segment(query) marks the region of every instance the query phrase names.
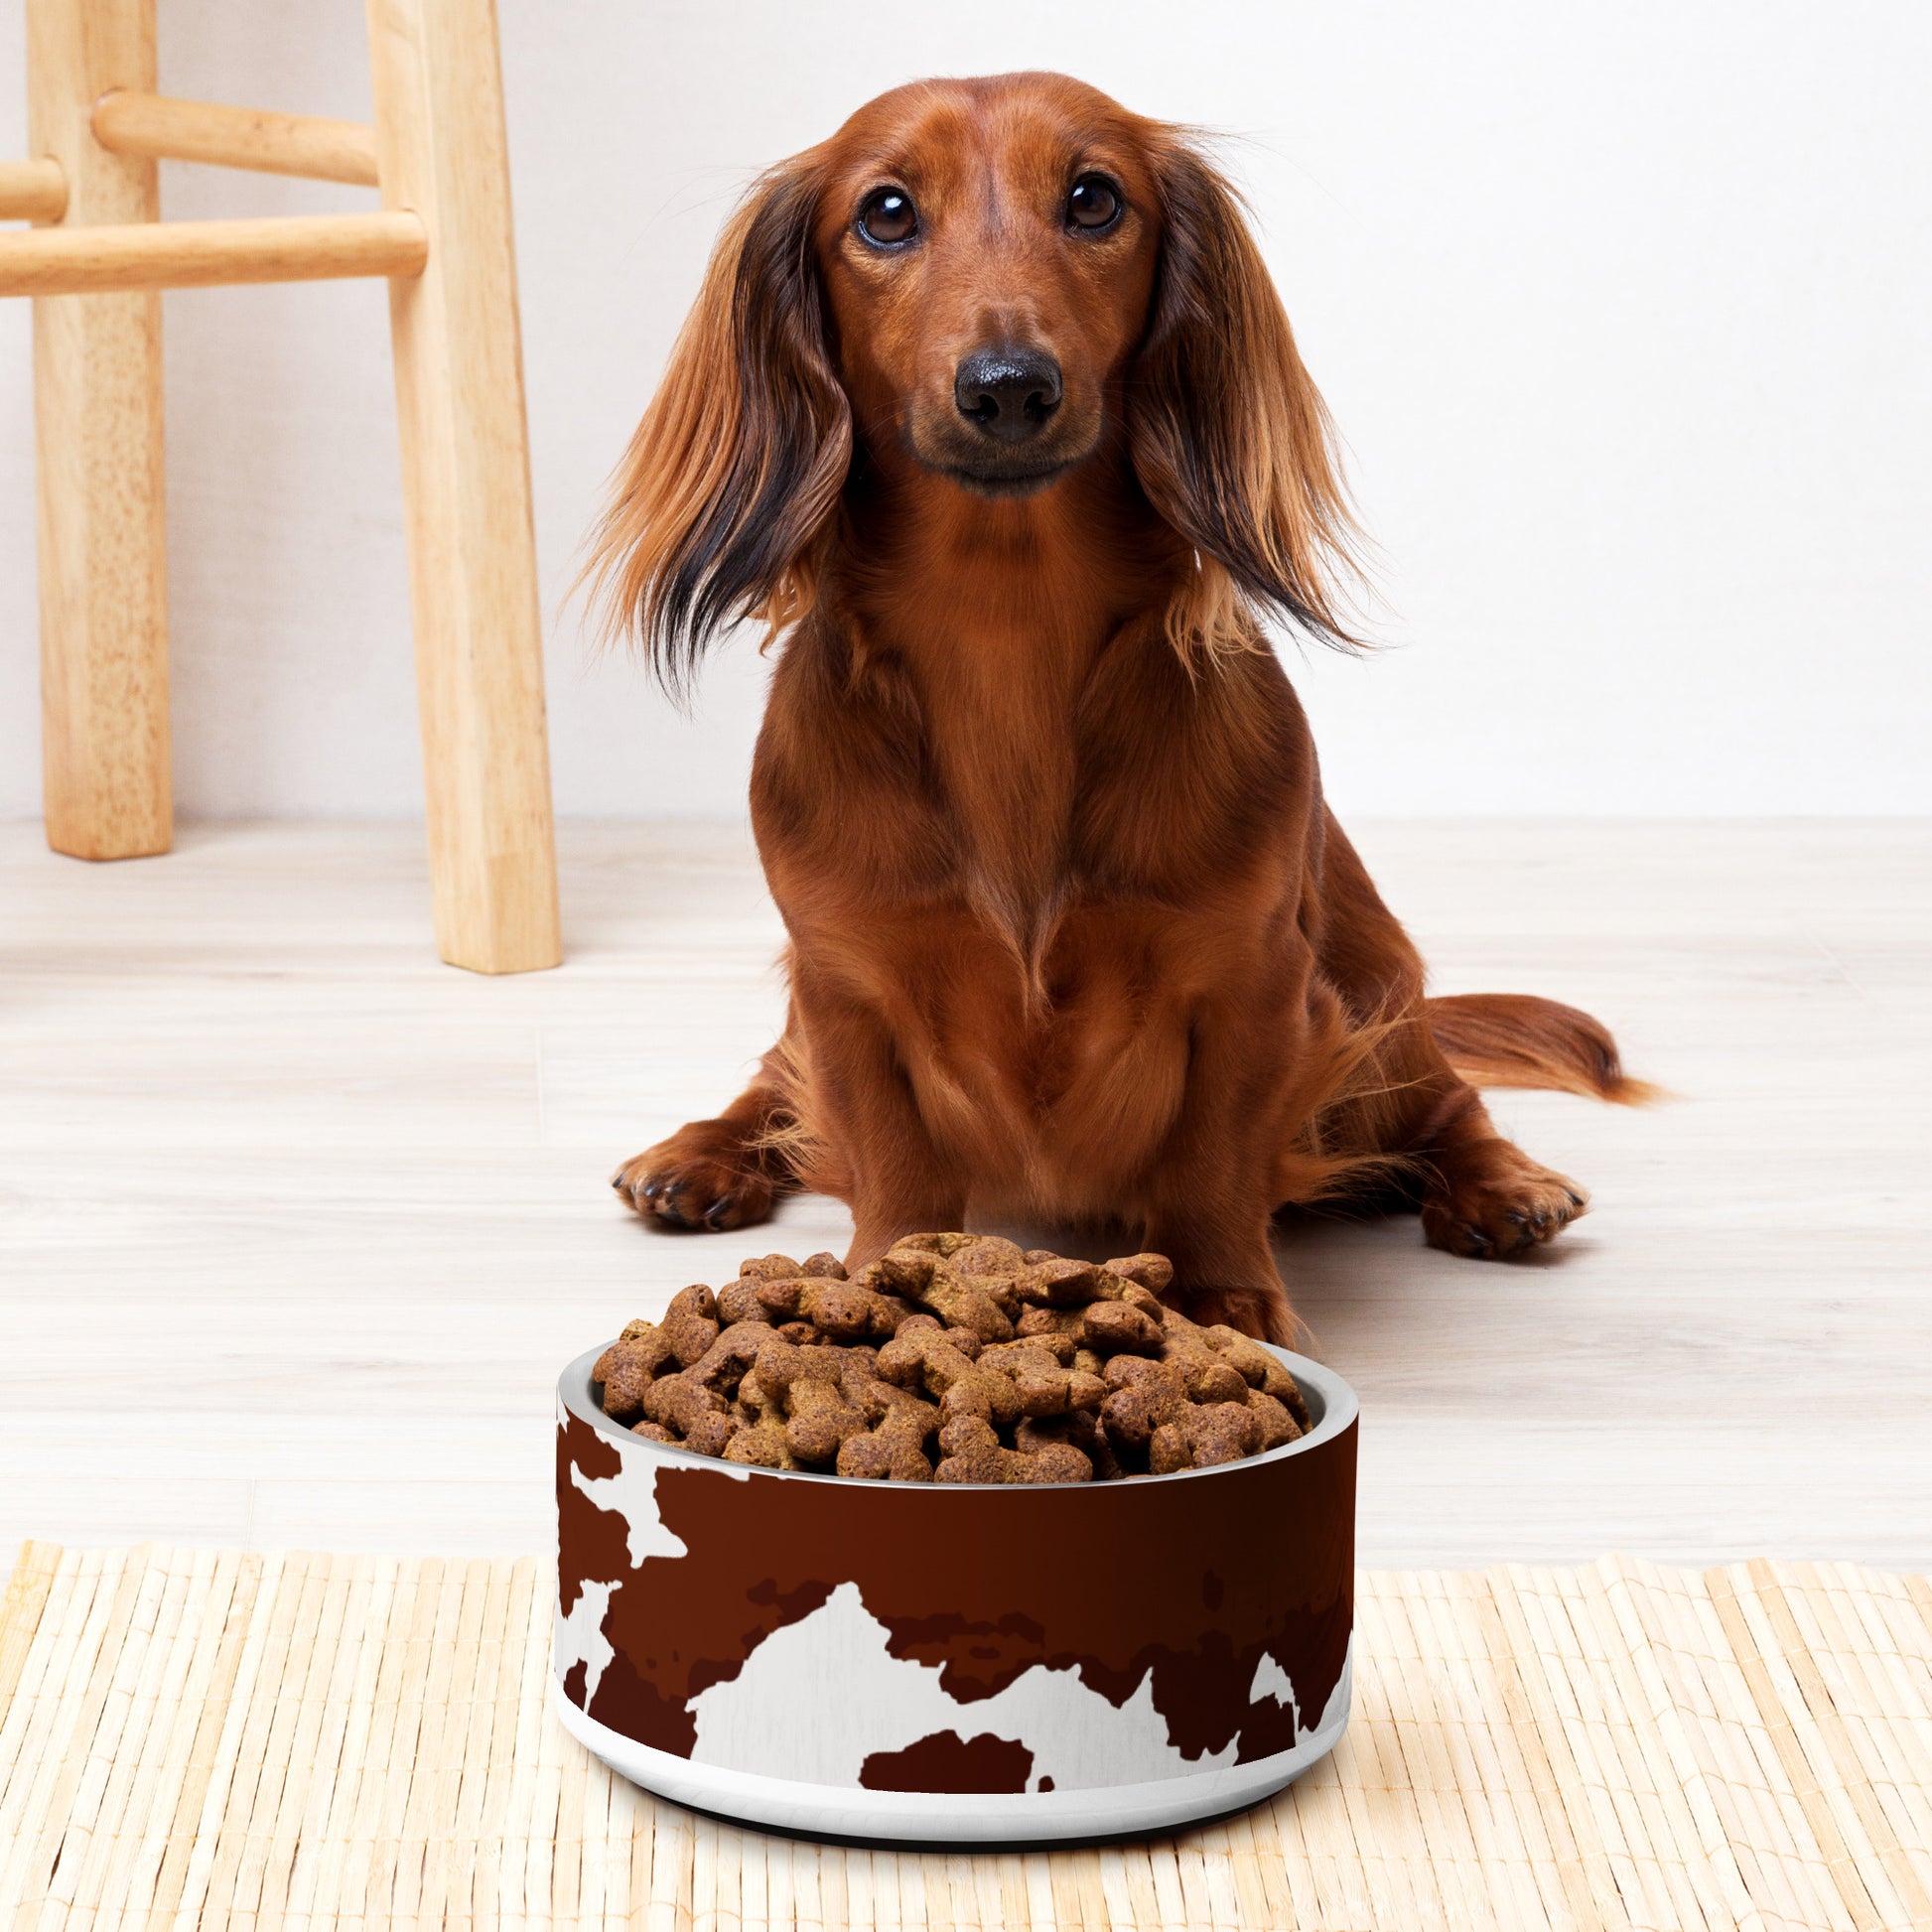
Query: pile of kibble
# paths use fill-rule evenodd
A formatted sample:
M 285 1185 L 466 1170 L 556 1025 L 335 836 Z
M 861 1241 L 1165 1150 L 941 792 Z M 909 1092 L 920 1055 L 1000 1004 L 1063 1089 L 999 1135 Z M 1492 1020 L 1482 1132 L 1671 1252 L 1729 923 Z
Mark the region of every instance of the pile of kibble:
M 660 1322 L 632 1321 L 592 1370 L 605 1413 L 639 1435 L 744 1464 L 879 1480 L 978 1483 L 1067 1483 L 1169 1473 L 1233 1461 L 1294 1442 L 1310 1425 L 1297 1383 L 1269 1351 L 1227 1325 L 1198 1326 L 1158 1299 L 1173 1272 L 1164 1256 L 1144 1254 L 1097 1264 L 1022 1249 L 1001 1237 L 944 1233 L 909 1236 L 851 1279 L 834 1256 L 751 1258 L 728 1287 L 681 1290 Z

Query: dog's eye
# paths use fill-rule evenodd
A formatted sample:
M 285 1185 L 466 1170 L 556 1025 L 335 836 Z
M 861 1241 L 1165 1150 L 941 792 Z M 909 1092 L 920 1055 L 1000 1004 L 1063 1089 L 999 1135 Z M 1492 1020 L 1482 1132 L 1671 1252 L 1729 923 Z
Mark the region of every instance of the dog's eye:
M 909 196 L 899 189 L 882 189 L 870 196 L 859 212 L 857 226 L 867 239 L 881 245 L 891 246 L 906 241 L 916 232 L 918 224 L 916 211 Z
M 1069 226 L 1079 230 L 1093 232 L 1112 226 L 1123 207 L 1119 191 L 1106 177 L 1088 174 L 1076 182 L 1068 196 L 1066 217 Z

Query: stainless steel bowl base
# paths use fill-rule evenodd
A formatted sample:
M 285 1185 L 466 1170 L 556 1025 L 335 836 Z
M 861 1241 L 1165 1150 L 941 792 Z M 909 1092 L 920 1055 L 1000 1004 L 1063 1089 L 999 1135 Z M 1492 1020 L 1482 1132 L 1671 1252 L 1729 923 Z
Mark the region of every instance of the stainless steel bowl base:
M 638 1743 L 605 1726 L 570 1702 L 553 1676 L 550 1704 L 562 1725 L 611 1769 L 656 1795 L 689 1808 L 759 1827 L 822 1838 L 942 1844 L 1090 1843 L 1098 1839 L 1143 1837 L 1239 1812 L 1287 1787 L 1330 1751 L 1344 1731 L 1350 1709 L 1346 1681 L 1333 1718 L 1296 1749 L 1256 1762 L 1139 1784 L 1018 1794 L 886 1792 L 816 1785 L 695 1762 Z

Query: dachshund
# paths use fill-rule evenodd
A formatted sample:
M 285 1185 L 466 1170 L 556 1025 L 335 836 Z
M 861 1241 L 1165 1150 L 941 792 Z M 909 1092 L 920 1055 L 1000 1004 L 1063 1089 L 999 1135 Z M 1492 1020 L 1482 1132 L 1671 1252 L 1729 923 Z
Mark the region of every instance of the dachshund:
M 1330 1198 L 1419 1211 L 1427 1241 L 1466 1257 L 1522 1255 L 1585 1211 L 1586 1193 L 1497 1133 L 1476 1086 L 1554 1087 L 1627 1103 L 1645 1097 L 1597 1021 L 1530 996 L 1425 997 L 1423 963 L 1324 803 L 1309 726 L 1263 625 L 1350 648 L 1341 596 L 1355 545 L 1326 416 L 1235 194 L 1188 131 L 1138 116 L 1069 77 L 1024 73 L 903 85 L 860 109 L 833 138 L 764 174 L 724 231 L 661 383 L 623 459 L 587 566 L 612 629 L 633 633 L 677 697 L 720 631 L 754 619 L 777 651 L 750 791 L 759 854 L 788 933 L 788 1022 L 747 1092 L 625 1164 L 613 1185 L 649 1222 L 721 1230 L 760 1221 L 782 1191 L 811 1186 L 850 1204 L 855 1268 L 909 1232 L 1010 1220 L 1127 1227 L 1174 1264 L 1172 1297 L 1196 1317 L 1287 1340 L 1295 1323 L 1269 1245 L 1278 1210 Z

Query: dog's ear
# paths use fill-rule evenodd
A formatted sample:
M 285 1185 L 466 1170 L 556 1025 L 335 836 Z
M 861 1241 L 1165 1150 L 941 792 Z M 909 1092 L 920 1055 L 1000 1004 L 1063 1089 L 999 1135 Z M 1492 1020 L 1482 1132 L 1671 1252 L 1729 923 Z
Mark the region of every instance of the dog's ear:
M 1169 130 L 1154 156 L 1162 201 L 1162 255 L 1149 329 L 1132 369 L 1128 394 L 1130 445 L 1138 480 L 1158 511 L 1193 546 L 1201 563 L 1196 582 L 1170 615 L 1170 633 L 1184 655 L 1205 644 L 1240 641 L 1239 606 L 1278 614 L 1326 643 L 1354 643 L 1337 610 L 1336 572 L 1352 572 L 1351 521 L 1337 472 L 1327 411 L 1297 350 L 1289 321 L 1232 188 L 1179 130 Z
M 809 153 L 773 170 L 759 182 L 720 235 L 698 301 L 674 345 L 669 365 L 617 473 L 611 500 L 586 566 L 611 631 L 635 634 L 667 689 L 682 696 L 707 645 L 735 621 L 757 617 L 775 628 L 801 616 L 811 603 L 819 544 L 846 478 L 852 441 L 849 407 L 829 351 L 811 235 L 817 172 Z

